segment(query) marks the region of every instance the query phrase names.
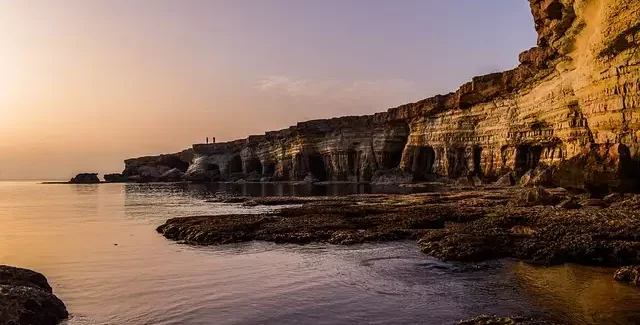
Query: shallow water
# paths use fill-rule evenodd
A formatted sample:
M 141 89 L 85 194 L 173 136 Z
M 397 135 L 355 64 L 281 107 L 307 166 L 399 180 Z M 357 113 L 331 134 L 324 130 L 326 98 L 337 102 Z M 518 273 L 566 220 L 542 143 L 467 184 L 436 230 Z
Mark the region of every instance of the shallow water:
M 216 247 L 191 247 L 168 241 L 154 231 L 169 217 L 209 214 L 260 212 L 264 209 L 204 202 L 217 192 L 233 192 L 245 195 L 304 195 L 317 194 L 314 189 L 293 190 L 283 185 L 259 191 L 253 186 L 211 186 L 111 184 L 95 185 L 44 185 L 14 182 L 0 184 L 0 263 L 35 269 L 44 273 L 72 314 L 68 324 L 450 324 L 460 319 L 486 314 L 541 316 L 571 324 L 640 324 L 640 290 L 613 282 L 610 269 L 569 266 L 542 268 L 506 261 L 490 263 L 480 270 L 468 272 L 468 266 L 438 262 L 420 253 L 415 243 L 408 242 L 350 247 L 322 245 L 303 246 L 254 243 Z M 348 185 L 341 188 L 319 190 L 321 195 L 341 195 L 375 190 Z

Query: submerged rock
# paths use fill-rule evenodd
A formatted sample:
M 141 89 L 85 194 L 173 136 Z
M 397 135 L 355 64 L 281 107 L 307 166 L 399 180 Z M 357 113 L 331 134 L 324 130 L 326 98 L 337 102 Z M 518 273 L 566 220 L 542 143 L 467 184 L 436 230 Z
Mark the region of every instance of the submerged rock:
M 640 286 L 640 266 L 626 266 L 617 270 L 614 275 L 614 279 L 618 281 L 628 283 L 633 285 Z
M 0 324 L 23 325 L 53 325 L 57 324 L 68 317 L 68 313 L 63 302 L 54 295 L 51 288 L 46 279 L 43 275 L 37 272 L 25 269 L 8 266 L 0 265 Z
M 69 182 L 69 183 L 74 184 L 91 184 L 100 183 L 100 180 L 97 173 L 81 173 L 72 178 Z

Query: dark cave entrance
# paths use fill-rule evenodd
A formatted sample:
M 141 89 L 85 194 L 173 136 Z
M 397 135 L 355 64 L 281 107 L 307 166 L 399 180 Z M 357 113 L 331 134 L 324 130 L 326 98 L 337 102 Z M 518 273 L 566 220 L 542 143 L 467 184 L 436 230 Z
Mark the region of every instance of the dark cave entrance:
M 171 155 L 164 155 L 159 158 L 158 165 L 164 165 L 170 168 L 171 169 L 176 168 L 181 171 L 184 172 L 188 171 L 189 163 L 182 160 L 179 157 Z
M 276 164 L 272 162 L 270 163 L 266 163 L 262 173 L 265 175 L 269 176 L 273 176 L 275 174 L 276 170 Z
M 460 148 L 449 148 L 447 151 L 447 158 L 448 166 L 447 170 L 449 178 L 457 178 L 466 174 L 468 170 L 466 155 L 466 151 L 465 148 L 458 147 Z
M 308 162 L 309 172 L 313 174 L 319 181 L 327 181 L 327 172 L 326 167 L 323 156 L 318 154 L 313 154 L 308 156 Z
M 237 173 L 242 173 L 243 171 L 242 160 L 240 156 L 236 154 L 229 162 L 228 167 L 228 171 L 230 174 Z
M 263 172 L 263 167 L 261 161 L 257 158 L 250 158 L 246 163 L 245 169 L 247 174 L 255 173 L 262 174 Z
M 218 165 L 216 164 L 207 164 L 206 167 L 207 172 L 213 172 L 215 174 L 220 174 L 220 169 Z
M 421 180 L 428 174 L 433 174 L 433 167 L 435 160 L 435 152 L 433 148 L 429 146 L 422 146 L 416 148 L 414 152 L 413 163 L 411 167 L 413 172 L 417 178 L 417 180 Z
M 390 150 L 386 151 L 383 151 L 382 157 L 382 161 L 381 165 L 382 169 L 391 169 L 396 168 L 400 166 L 402 160 L 403 152 L 404 148 L 399 148 Z
M 541 157 L 542 151 L 542 146 L 521 145 L 516 148 L 515 170 L 518 176 L 522 176 L 529 170 L 535 169 L 538 165 Z
M 480 147 L 474 147 L 473 152 L 473 157 L 474 175 L 478 176 L 482 175 L 481 163 L 482 161 L 482 148 Z

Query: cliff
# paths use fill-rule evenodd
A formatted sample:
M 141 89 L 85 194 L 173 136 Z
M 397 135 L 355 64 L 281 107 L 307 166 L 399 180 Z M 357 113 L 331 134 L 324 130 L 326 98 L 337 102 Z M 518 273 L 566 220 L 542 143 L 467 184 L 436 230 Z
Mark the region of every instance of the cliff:
M 437 175 L 454 178 L 473 175 L 491 181 L 508 172 L 516 178 L 534 176 L 559 186 L 585 187 L 597 190 L 636 189 L 638 185 L 640 78 L 640 0 L 529 0 L 538 36 L 538 46 L 521 53 L 519 66 L 512 70 L 473 78 L 455 92 L 390 109 L 386 112 L 370 115 L 303 122 L 286 129 L 227 143 L 199 144 L 180 154 L 126 160 L 125 176 L 137 178 L 155 168 L 167 169 L 178 168 L 185 172 L 184 180 L 211 180 L 266 177 L 277 180 L 301 180 L 311 173 L 319 180 L 369 181 L 380 170 L 402 170 L 417 180 Z

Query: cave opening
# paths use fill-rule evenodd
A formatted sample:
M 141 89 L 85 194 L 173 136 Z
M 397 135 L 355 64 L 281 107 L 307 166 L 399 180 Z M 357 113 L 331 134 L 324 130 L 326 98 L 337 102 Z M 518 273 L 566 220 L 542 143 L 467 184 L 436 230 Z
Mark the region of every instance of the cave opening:
M 218 165 L 210 163 L 206 165 L 206 171 L 209 172 L 213 172 L 215 174 L 220 174 L 220 169 Z
M 415 149 L 414 154 L 412 165 L 412 170 L 418 180 L 421 180 L 425 178 L 425 175 L 433 173 L 433 167 L 435 160 L 435 152 L 433 148 L 429 146 L 420 146 Z
M 187 172 L 189 165 L 189 163 L 182 160 L 178 157 L 173 155 L 161 155 L 158 161 L 158 165 L 164 165 L 171 169 L 175 168 L 183 172 Z
M 465 148 L 460 147 L 456 148 L 449 148 L 447 151 L 447 158 L 448 166 L 447 170 L 449 178 L 457 178 L 464 175 L 468 170 L 467 162 L 466 157 L 466 152 Z
M 482 148 L 480 147 L 474 147 L 473 150 L 473 157 L 474 175 L 478 176 L 482 175 L 481 163 L 482 161 Z
M 633 157 L 629 148 L 629 147 L 623 144 L 619 144 L 618 148 L 619 162 L 619 177 L 621 181 L 621 189 L 619 190 L 625 191 L 640 192 L 640 161 L 636 158 Z
M 276 170 L 276 164 L 272 162 L 268 163 L 266 163 L 265 167 L 264 165 L 263 174 L 265 175 L 272 176 L 275 174 Z
M 391 169 L 396 168 L 400 166 L 402 160 L 403 152 L 404 148 L 396 148 L 383 151 L 382 156 L 381 169 Z
M 347 152 L 347 156 L 348 174 L 351 175 L 357 175 L 356 160 L 357 162 L 357 152 L 354 150 L 348 150 Z
M 542 152 L 542 146 L 521 145 L 517 146 L 516 150 L 515 169 L 518 176 L 522 176 L 528 171 L 536 168 L 539 164 Z
M 228 167 L 228 171 L 230 174 L 235 173 L 242 173 L 243 170 L 242 161 L 241 157 L 239 155 L 235 155 L 229 162 Z
M 309 172 L 315 176 L 319 181 L 327 181 L 327 172 L 326 167 L 323 156 L 318 154 L 309 155 L 308 160 Z
M 247 174 L 255 173 L 262 174 L 263 172 L 263 167 L 261 161 L 257 158 L 251 158 L 247 160 L 245 168 Z

